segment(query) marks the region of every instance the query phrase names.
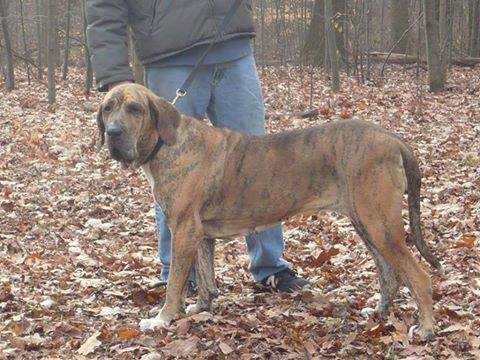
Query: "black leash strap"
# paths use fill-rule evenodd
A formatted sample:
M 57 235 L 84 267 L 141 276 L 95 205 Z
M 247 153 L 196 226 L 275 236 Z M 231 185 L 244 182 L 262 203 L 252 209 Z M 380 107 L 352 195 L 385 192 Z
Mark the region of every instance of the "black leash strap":
M 172 105 L 174 105 L 178 99 L 187 95 L 188 90 L 193 82 L 199 70 L 205 59 L 208 54 L 216 44 L 220 41 L 224 34 L 223 34 L 231 20 L 241 4 L 243 0 L 235 0 L 221 24 L 215 37 L 197 61 L 193 69 L 187 78 L 184 82 L 176 91 L 176 97 L 171 101 Z

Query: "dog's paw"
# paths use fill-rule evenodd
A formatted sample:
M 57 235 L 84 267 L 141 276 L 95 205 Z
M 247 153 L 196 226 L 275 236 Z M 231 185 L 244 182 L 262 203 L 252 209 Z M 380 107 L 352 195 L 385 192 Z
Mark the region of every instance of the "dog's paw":
M 411 326 L 408 332 L 408 335 L 409 339 L 413 339 L 414 337 L 418 336 L 419 340 L 423 342 L 428 342 L 432 341 L 435 337 L 434 333 L 432 329 L 426 329 L 418 325 L 414 325 L 412 326 Z
M 186 309 L 186 314 L 187 316 L 191 316 L 203 312 L 207 311 L 207 313 L 210 309 L 210 307 L 208 306 L 203 306 L 200 304 L 196 303 L 189 305 Z
M 362 308 L 360 312 L 361 316 L 365 318 L 369 318 L 373 316 L 377 311 L 378 310 L 368 307 L 364 307 L 366 308 Z
M 167 328 L 170 324 L 170 320 L 165 320 L 160 317 L 160 316 L 153 317 L 155 318 L 142 319 L 139 324 L 139 327 L 142 332 L 154 330 L 157 328 Z

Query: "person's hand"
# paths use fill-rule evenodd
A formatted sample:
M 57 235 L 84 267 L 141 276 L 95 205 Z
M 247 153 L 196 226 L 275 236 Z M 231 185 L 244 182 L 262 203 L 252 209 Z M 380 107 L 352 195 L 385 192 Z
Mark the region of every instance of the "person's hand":
M 126 81 L 115 82 L 108 85 L 108 89 L 109 91 L 115 87 L 119 85 L 124 84 L 133 83 L 133 81 L 128 80 Z

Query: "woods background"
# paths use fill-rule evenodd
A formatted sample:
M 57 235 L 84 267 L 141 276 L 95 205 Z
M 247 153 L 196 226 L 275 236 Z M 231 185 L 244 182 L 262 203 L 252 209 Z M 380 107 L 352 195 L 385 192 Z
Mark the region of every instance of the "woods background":
M 255 42 L 255 53 L 259 65 L 282 65 L 286 64 L 320 66 L 330 69 L 333 89 L 338 87 L 338 70 L 354 76 L 361 82 L 376 81 L 378 75 L 383 76 L 386 63 L 399 63 L 409 67 L 415 66 L 418 71 L 429 68 L 429 84 L 432 91 L 443 90 L 448 65 L 472 66 L 480 62 L 479 53 L 479 23 L 480 17 L 479 0 L 454 1 L 450 0 L 358 0 L 354 1 L 336 0 L 262 0 L 254 2 L 257 36 Z M 85 37 L 85 0 L 0 0 L 1 38 L 1 54 L 4 85 L 8 90 L 15 87 L 15 69 L 26 71 L 27 81 L 40 81 L 48 87 L 50 104 L 55 101 L 55 81 L 67 80 L 70 66 L 85 69 L 85 91 L 92 88 L 92 73 Z M 141 82 L 142 72 L 141 65 L 136 64 L 136 76 Z M 376 71 L 372 65 L 376 63 L 383 64 Z M 328 41 L 330 31 L 332 41 Z
M 388 320 L 371 317 L 380 297 L 375 263 L 347 219 L 334 212 L 295 217 L 284 222 L 285 259 L 313 284 L 312 289 L 293 295 L 259 292 L 251 277 L 245 240 L 218 242 L 215 261 L 219 294 L 212 313 L 204 313 L 175 322 L 171 328 L 147 333 L 139 331 L 138 322 L 157 313 L 165 295 L 163 288 L 150 288 L 160 274 L 152 200 L 147 180 L 141 173 L 121 169 L 104 148 L 99 152 L 94 145 L 97 136 L 96 113 L 104 94 L 93 91 L 93 80 L 85 38 L 84 0 L 0 0 L 0 294 L 0 359 L 171 359 L 180 357 L 198 359 L 410 359 L 480 359 L 480 130 L 479 1 L 370 0 L 366 1 L 272 0 L 253 1 L 257 33 L 254 45 L 267 115 L 268 134 L 354 118 L 366 120 L 400 136 L 414 151 L 422 170 L 422 222 L 425 240 L 441 260 L 445 276 L 427 269 L 432 278 L 437 337 L 428 345 L 411 338 L 410 331 L 418 322 L 416 305 L 407 289 L 400 290 Z M 141 82 L 142 68 L 136 64 L 136 76 Z

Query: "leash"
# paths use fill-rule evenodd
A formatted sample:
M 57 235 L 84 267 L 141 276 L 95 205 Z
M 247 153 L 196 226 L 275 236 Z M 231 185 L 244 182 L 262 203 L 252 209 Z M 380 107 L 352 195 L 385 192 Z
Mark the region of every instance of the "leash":
M 241 4 L 243 0 L 235 0 L 231 6 L 227 14 L 223 20 L 214 38 L 197 61 L 192 70 L 187 78 L 180 87 L 176 90 L 176 94 L 174 98 L 171 103 L 173 105 L 181 98 L 186 96 L 190 87 L 199 71 L 199 70 L 205 59 L 208 54 L 212 49 L 222 38 L 224 34 L 223 33 Z
M 241 4 L 243 0 L 235 0 L 221 24 L 214 38 L 205 50 L 197 61 L 192 70 L 187 78 L 180 87 L 176 90 L 176 94 L 174 98 L 171 103 L 173 105 L 181 98 L 186 96 L 190 87 L 199 71 L 199 70 L 205 59 L 208 54 L 212 49 L 223 37 L 223 33 Z M 159 137 L 151 153 L 147 157 L 140 165 L 143 165 L 151 161 L 156 155 L 160 149 L 164 145 L 164 141 Z

